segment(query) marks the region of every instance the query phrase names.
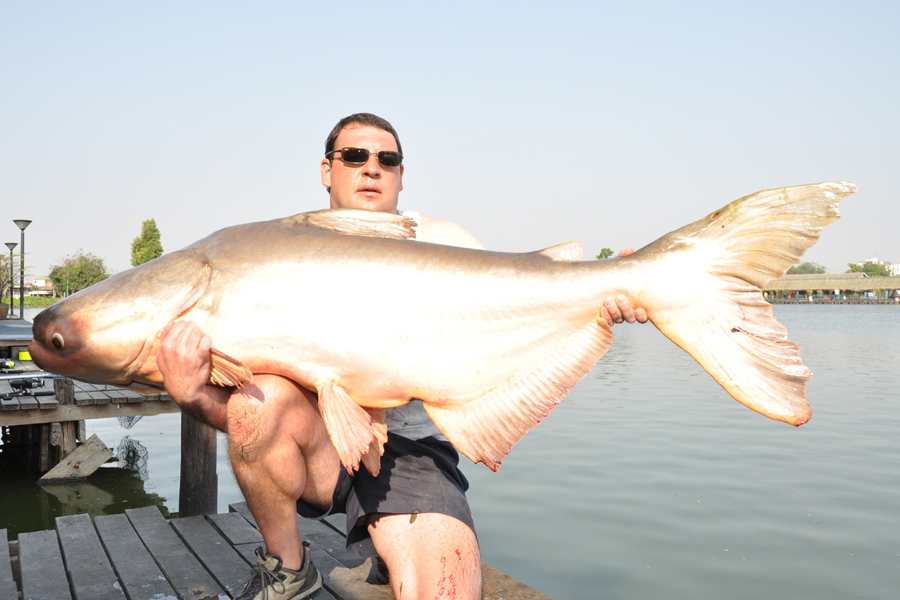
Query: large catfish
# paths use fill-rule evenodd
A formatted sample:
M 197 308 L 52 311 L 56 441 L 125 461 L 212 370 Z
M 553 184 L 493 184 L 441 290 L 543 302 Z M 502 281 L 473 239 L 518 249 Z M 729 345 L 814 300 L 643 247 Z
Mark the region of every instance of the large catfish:
M 495 470 L 517 441 L 538 424 L 609 349 L 613 332 L 599 314 L 603 298 L 621 294 L 646 311 L 651 321 L 669 338 L 693 356 L 734 399 L 771 418 L 800 426 L 812 416 L 805 398 L 805 383 L 811 376 L 759 288 L 782 275 L 817 240 L 823 227 L 839 218 L 837 203 L 857 190 L 851 183 L 830 182 L 759 192 L 736 201 L 620 260 L 580 262 L 580 246 L 571 243 L 529 254 L 488 252 L 411 241 L 413 223 L 408 217 L 355 210 L 327 210 L 223 229 L 188 247 L 112 277 L 46 309 L 35 318 L 30 354 L 43 369 L 85 381 L 158 391 L 165 384 L 156 363 L 160 329 L 173 320 L 193 320 L 214 340 L 212 384 L 235 385 L 250 382 L 254 373 L 279 374 L 318 394 L 320 411 L 345 468 L 354 472 L 362 459 L 371 471 L 377 471 L 384 428 L 380 410 L 420 399 L 436 425 L 464 455 Z

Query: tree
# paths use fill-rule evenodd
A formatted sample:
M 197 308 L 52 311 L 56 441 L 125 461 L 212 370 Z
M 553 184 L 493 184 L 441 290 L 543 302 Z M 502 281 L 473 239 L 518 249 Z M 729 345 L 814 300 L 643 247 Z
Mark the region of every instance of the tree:
M 52 266 L 49 276 L 57 295 L 65 296 L 68 287 L 69 293 L 75 293 L 107 278 L 111 274 L 105 265 L 103 259 L 79 250 L 77 255 L 66 257 L 62 264 Z
M 604 260 L 610 258 L 614 253 L 612 249 L 608 248 L 604 248 L 595 256 L 599 260 Z
M 826 272 L 825 267 L 816 263 L 808 262 L 804 262 L 799 265 L 791 267 L 787 272 L 787 274 L 825 274 Z
M 890 276 L 886 266 L 879 264 L 871 263 L 866 263 L 861 264 L 848 263 L 848 269 L 847 273 L 865 272 L 868 277 L 885 276 Z
M 160 239 L 160 233 L 154 219 L 144 220 L 142 226 L 141 235 L 133 239 L 131 261 L 132 266 L 137 266 L 163 255 L 163 249 Z
M 4 254 L 0 254 L 0 304 L 6 303 L 11 295 L 12 291 L 9 287 L 10 271 L 10 258 Z

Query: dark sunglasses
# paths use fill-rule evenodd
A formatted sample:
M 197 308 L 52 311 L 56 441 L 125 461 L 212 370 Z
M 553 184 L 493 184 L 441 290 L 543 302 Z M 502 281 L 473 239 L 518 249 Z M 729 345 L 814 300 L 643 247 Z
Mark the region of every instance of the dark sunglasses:
M 326 158 L 335 153 L 340 152 L 341 156 L 337 157 L 346 164 L 356 166 L 364 165 L 368 160 L 371 153 L 368 149 L 348 147 L 337 150 L 330 151 L 325 154 Z M 383 167 L 396 167 L 401 166 L 403 155 L 395 151 L 379 151 L 376 156 L 379 164 Z

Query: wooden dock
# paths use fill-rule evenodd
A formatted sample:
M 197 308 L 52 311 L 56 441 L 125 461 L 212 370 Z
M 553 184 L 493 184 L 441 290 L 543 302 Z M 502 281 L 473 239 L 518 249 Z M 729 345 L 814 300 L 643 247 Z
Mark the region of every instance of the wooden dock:
M 57 517 L 55 530 L 21 533 L 15 541 L 7 541 L 6 530 L 0 530 L 0 598 L 31 600 L 179 600 L 231 599 L 239 592 L 255 561 L 254 549 L 263 543 L 245 503 L 231 505 L 231 512 L 166 520 L 155 506 L 128 510 L 123 514 L 99 516 L 92 520 L 87 514 Z M 377 600 L 394 598 L 389 585 L 377 583 L 374 560 L 349 556 L 345 549 L 342 514 L 320 522 L 297 518 L 301 535 L 311 543 L 313 561 L 323 576 L 325 589 L 316 597 L 323 600 Z M 483 564 L 483 599 L 488 600 L 552 600 L 545 595 Z

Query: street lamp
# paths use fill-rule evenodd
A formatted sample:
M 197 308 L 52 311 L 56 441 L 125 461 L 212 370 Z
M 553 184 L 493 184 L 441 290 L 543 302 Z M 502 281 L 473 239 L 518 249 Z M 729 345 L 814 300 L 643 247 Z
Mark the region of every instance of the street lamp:
M 13 250 L 19 244 L 15 242 L 7 242 L 6 245 L 10 251 L 10 274 L 9 285 L 10 307 L 9 309 L 10 313 L 13 313 L 13 309 L 14 303 L 13 301 L 14 287 L 13 254 Z
M 25 253 L 25 236 L 24 231 L 32 221 L 28 220 L 14 220 L 14 223 L 21 229 L 20 256 L 20 320 L 24 320 L 24 297 Z

